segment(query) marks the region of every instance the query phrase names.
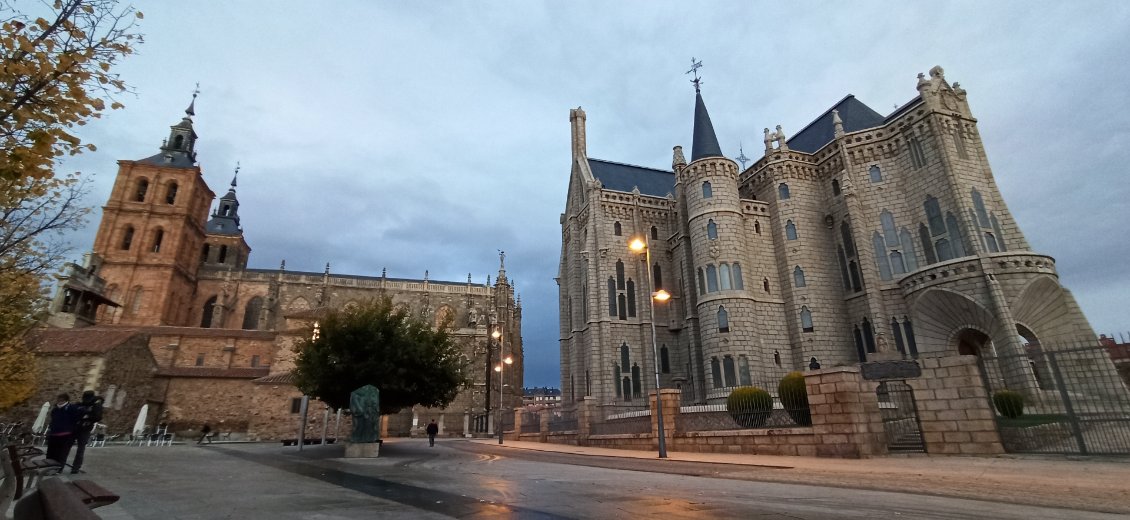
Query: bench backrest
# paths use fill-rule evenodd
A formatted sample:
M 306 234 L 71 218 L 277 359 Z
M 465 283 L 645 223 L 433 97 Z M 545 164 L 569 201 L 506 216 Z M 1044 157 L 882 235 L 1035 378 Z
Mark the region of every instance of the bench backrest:
M 13 510 L 13 520 L 100 520 L 99 516 L 91 511 L 85 503 L 61 480 L 57 478 L 49 478 L 41 481 L 35 491 L 20 499 L 16 504 Z

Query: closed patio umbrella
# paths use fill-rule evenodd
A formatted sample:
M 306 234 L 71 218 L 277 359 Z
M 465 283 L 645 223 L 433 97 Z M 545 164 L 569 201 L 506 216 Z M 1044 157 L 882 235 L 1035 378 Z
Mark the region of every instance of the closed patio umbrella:
M 42 406 L 38 415 L 33 424 L 32 429 L 33 433 L 38 434 L 42 434 L 46 430 L 47 424 L 47 419 L 51 406 L 51 402 L 45 402 Z
M 133 435 L 136 437 L 141 436 L 143 432 L 146 424 L 148 408 L 148 404 L 146 404 L 141 407 L 137 419 L 133 428 Z

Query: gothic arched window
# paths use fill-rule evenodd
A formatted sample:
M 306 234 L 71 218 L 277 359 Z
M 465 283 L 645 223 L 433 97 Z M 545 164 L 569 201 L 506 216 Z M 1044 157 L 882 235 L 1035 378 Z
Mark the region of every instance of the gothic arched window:
M 143 202 L 145 199 L 149 185 L 149 180 L 142 178 L 137 181 L 136 188 L 135 201 L 139 202 Z
M 737 290 L 744 290 L 744 283 L 742 277 L 742 273 L 740 263 L 735 262 L 732 266 L 733 288 Z
M 131 226 L 127 226 L 124 231 L 121 246 L 121 250 L 130 250 L 134 233 L 134 228 Z
M 872 165 L 869 169 L 869 173 L 870 181 L 873 183 L 882 181 L 882 174 L 880 168 L 876 165 Z
M 729 332 L 728 312 L 723 306 L 719 306 L 717 313 L 717 318 L 718 322 L 719 332 Z
M 796 266 L 793 273 L 794 277 L 794 283 L 795 287 L 805 287 L 806 283 L 804 271 L 800 266 Z
M 802 306 L 800 313 L 800 319 L 802 327 L 802 332 L 813 332 L 814 330 L 811 311 L 806 306 Z
M 706 267 L 707 291 L 709 293 L 718 292 L 718 283 L 717 272 L 716 267 L 712 264 L 708 264 Z
M 622 234 L 622 227 L 620 222 L 616 221 L 613 226 L 614 230 L 614 235 L 619 236 L 623 235 Z
M 175 203 L 176 198 L 178 189 L 178 186 L 176 182 L 170 182 L 168 185 L 166 195 L 166 203 L 171 205 Z
M 617 288 L 622 290 L 625 289 L 625 268 L 624 264 L 621 260 L 617 260 L 615 266 L 616 276 L 616 280 Z
M 704 181 L 702 184 L 702 188 L 703 198 L 712 198 L 712 187 L 710 181 Z
M 718 238 L 717 226 L 713 219 L 709 219 L 707 225 L 707 233 L 708 239 L 714 240 Z
M 213 296 L 207 300 L 203 308 L 201 324 L 201 328 L 212 328 L 214 308 L 217 302 L 217 296 Z
M 840 183 L 838 179 L 833 179 L 831 183 L 833 196 L 837 196 L 841 194 L 841 188 Z
M 730 266 L 725 263 L 719 264 L 719 272 L 720 290 L 730 290 L 732 287 L 732 282 Z
M 780 200 L 790 199 L 790 192 L 789 187 L 787 183 L 780 183 L 778 187 L 779 197 Z
M 263 301 L 262 297 L 257 296 L 248 301 L 246 306 L 242 325 L 242 329 L 247 330 L 258 330 L 259 318 Z
M 152 253 L 159 253 L 163 241 L 163 237 L 164 233 L 162 229 L 157 229 L 154 233 L 153 243 L 151 249 Z
M 786 235 L 787 240 L 797 240 L 797 232 L 796 225 L 790 220 L 788 220 L 785 227 Z

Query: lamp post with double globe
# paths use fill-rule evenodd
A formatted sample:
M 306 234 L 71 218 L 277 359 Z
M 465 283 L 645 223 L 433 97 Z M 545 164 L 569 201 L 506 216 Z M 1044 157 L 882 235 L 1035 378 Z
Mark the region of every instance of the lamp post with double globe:
M 651 340 L 653 353 L 656 397 L 656 411 L 658 442 L 658 458 L 667 458 L 665 439 L 665 431 L 659 390 L 660 386 L 660 361 L 657 348 L 655 318 L 655 301 L 664 302 L 670 298 L 670 294 L 663 290 L 653 287 L 654 281 L 653 267 L 650 258 L 650 248 L 646 236 L 633 238 L 629 243 L 629 248 L 636 253 L 644 253 L 650 295 L 649 300 L 651 328 Z
M 499 351 L 500 363 L 494 367 L 494 370 L 499 373 L 499 403 L 497 413 L 496 426 L 499 446 L 503 444 L 503 425 L 502 421 L 503 415 L 503 390 L 504 386 L 503 367 L 513 363 L 512 357 L 508 356 L 503 357 L 503 349 L 502 332 L 496 328 L 491 335 L 494 339 L 498 341 Z

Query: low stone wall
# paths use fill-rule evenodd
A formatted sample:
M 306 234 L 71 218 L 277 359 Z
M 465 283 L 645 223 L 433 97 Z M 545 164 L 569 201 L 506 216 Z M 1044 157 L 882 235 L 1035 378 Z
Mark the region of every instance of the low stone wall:
M 549 433 L 546 413 L 540 417 L 540 434 L 506 432 L 506 439 L 649 451 L 658 449 L 657 395 L 663 411 L 665 443 L 669 451 L 863 458 L 887 455 L 888 441 L 877 392 L 881 381 L 864 379 L 859 365 L 808 371 L 804 374 L 812 425 L 808 427 L 797 427 L 712 431 L 680 431 L 680 390 L 668 389 L 650 393 L 650 432 L 594 435 L 593 424 L 603 421 L 598 403 L 590 397 L 578 402 L 576 412 L 578 432 Z M 923 439 L 929 454 L 995 454 L 1004 452 L 974 356 L 917 359 L 922 375 L 905 380 L 913 392 Z M 519 409 L 515 411 L 515 428 L 520 430 L 524 411 Z M 903 426 L 909 432 L 917 426 L 910 417 Z
M 667 446 L 671 451 L 710 453 L 817 456 L 817 437 L 810 428 L 786 428 L 778 429 L 689 432 L 674 436 Z

